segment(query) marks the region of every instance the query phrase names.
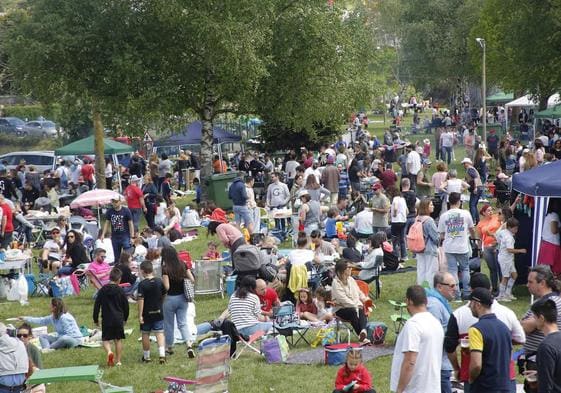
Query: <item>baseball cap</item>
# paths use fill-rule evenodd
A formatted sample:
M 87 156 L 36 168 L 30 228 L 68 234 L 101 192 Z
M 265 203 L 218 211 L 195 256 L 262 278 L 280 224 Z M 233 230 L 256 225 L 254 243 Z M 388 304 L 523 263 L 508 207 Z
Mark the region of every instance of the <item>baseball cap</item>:
M 374 191 L 384 188 L 383 187 L 381 183 L 377 183 L 375 184 L 374 184 L 372 188 L 373 188 Z
M 470 300 L 475 301 L 481 303 L 481 304 L 489 307 L 491 306 L 493 302 L 493 298 L 491 293 L 490 290 L 484 288 L 478 287 L 480 288 L 475 288 L 472 292 L 469 297 Z
M 130 179 L 131 182 L 136 182 L 141 180 L 141 178 L 136 175 L 133 175 Z

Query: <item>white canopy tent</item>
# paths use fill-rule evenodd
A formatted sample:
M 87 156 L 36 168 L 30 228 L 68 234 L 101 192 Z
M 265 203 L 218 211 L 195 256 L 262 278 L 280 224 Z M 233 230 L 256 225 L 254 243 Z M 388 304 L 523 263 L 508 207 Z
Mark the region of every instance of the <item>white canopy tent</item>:
M 508 129 L 508 121 L 509 119 L 508 114 L 508 110 L 510 107 L 535 108 L 539 106 L 539 102 L 533 99 L 530 94 L 517 98 L 514 100 L 505 104 L 505 109 L 507 115 L 505 121 L 506 121 L 506 125 L 505 129 L 509 130 Z M 561 102 L 561 98 L 559 93 L 556 93 L 548 98 L 547 107 L 548 109 L 557 105 Z

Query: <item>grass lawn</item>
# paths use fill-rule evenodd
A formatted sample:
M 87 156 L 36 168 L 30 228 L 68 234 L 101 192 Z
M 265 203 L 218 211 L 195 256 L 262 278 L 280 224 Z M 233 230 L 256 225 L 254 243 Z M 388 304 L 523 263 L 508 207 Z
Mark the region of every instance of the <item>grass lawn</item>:
M 46 368 L 96 364 L 101 365 L 104 372 L 103 380 L 119 386 L 133 385 L 136 392 L 149 392 L 166 387 L 161 378 L 170 375 L 194 379 L 196 362 L 188 359 L 183 349 L 178 347 L 175 354 L 169 357 L 167 364 L 142 364 L 140 360 L 142 353 L 140 344 L 137 340 L 139 336 L 137 309 L 133 304 L 127 328 L 134 328 L 133 335 L 125 340 L 123 366 L 119 368 L 105 368 L 105 355 L 102 348 L 87 349 L 83 348 L 57 351 L 42 355 Z M 258 355 L 246 351 L 239 360 L 232 362 L 232 374 L 230 378 L 230 391 L 234 393 L 295 392 L 329 392 L 333 389 L 337 367 L 317 366 L 269 365 Z M 377 308 L 371 315 L 370 320 L 383 321 L 389 326 L 386 343 L 391 345 L 396 341 L 390 316 L 394 311 L 388 300 L 403 300 L 406 288 L 415 283 L 415 272 L 382 276 L 382 289 L 381 298 L 376 301 Z M 40 297 L 33 297 L 28 306 L 21 306 L 16 303 L 0 303 L 0 320 L 21 315 L 32 315 L 37 316 L 48 315 L 50 298 Z M 92 327 L 93 291 L 89 288 L 78 296 L 65 299 L 69 310 L 76 318 L 79 324 Z M 196 323 L 213 319 L 223 311 L 227 304 L 227 299 L 212 295 L 213 296 L 198 296 L 196 300 L 197 314 Z M 382 393 L 389 392 L 389 382 L 391 355 L 365 363 L 373 377 L 375 389 Z M 90 383 L 81 382 L 65 383 L 48 386 L 48 392 L 70 393 L 81 392 L 95 392 L 97 388 Z M 206 247 L 206 231 L 200 231 L 199 238 L 178 248 L 189 250 L 194 258 L 201 256 Z M 508 304 L 520 317 L 527 308 L 529 303 L 529 297 L 525 288 L 514 288 L 519 300 Z M 296 351 L 309 349 L 305 343 L 300 343 Z M 458 147 L 456 158 L 458 163 L 463 156 Z M 378 135 L 382 128 L 376 123 L 374 128 Z M 180 208 L 187 203 L 187 198 L 179 201 Z M 153 358 L 157 355 L 155 343 L 152 347 Z M 415 261 L 411 260 L 406 264 L 414 267 Z M 463 177 L 463 169 L 459 168 L 459 177 Z M 485 266 L 482 271 L 488 273 Z

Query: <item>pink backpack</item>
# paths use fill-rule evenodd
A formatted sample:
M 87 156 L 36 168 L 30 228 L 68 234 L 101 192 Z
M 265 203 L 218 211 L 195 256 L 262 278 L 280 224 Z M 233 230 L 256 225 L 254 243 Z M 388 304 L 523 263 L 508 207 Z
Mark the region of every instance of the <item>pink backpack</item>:
M 408 233 L 406 237 L 407 243 L 407 247 L 411 252 L 416 253 L 422 253 L 425 249 L 425 242 L 423 230 L 423 223 L 426 219 L 421 221 L 418 217 L 410 228 Z

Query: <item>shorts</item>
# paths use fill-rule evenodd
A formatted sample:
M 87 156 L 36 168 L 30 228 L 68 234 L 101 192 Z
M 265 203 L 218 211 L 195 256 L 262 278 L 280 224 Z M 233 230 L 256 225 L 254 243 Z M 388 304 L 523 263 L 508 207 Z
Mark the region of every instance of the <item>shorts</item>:
M 503 278 L 507 278 L 511 277 L 511 273 L 517 273 L 514 263 L 514 259 L 505 260 L 507 261 L 499 259 L 499 264 L 501 271 L 502 276 Z
M 234 205 L 233 207 L 233 211 L 235 215 L 235 219 L 236 223 L 241 224 L 243 220 L 243 222 L 246 228 L 253 222 L 253 219 L 249 209 L 247 206 L 240 206 Z
M 152 332 L 157 333 L 163 333 L 164 329 L 164 324 L 163 320 L 157 320 L 159 321 L 146 322 L 140 325 L 140 329 L 142 333 L 148 333 Z
M 125 335 L 123 326 L 107 326 L 109 327 L 102 326 L 102 341 L 106 341 L 115 340 L 125 339 Z

